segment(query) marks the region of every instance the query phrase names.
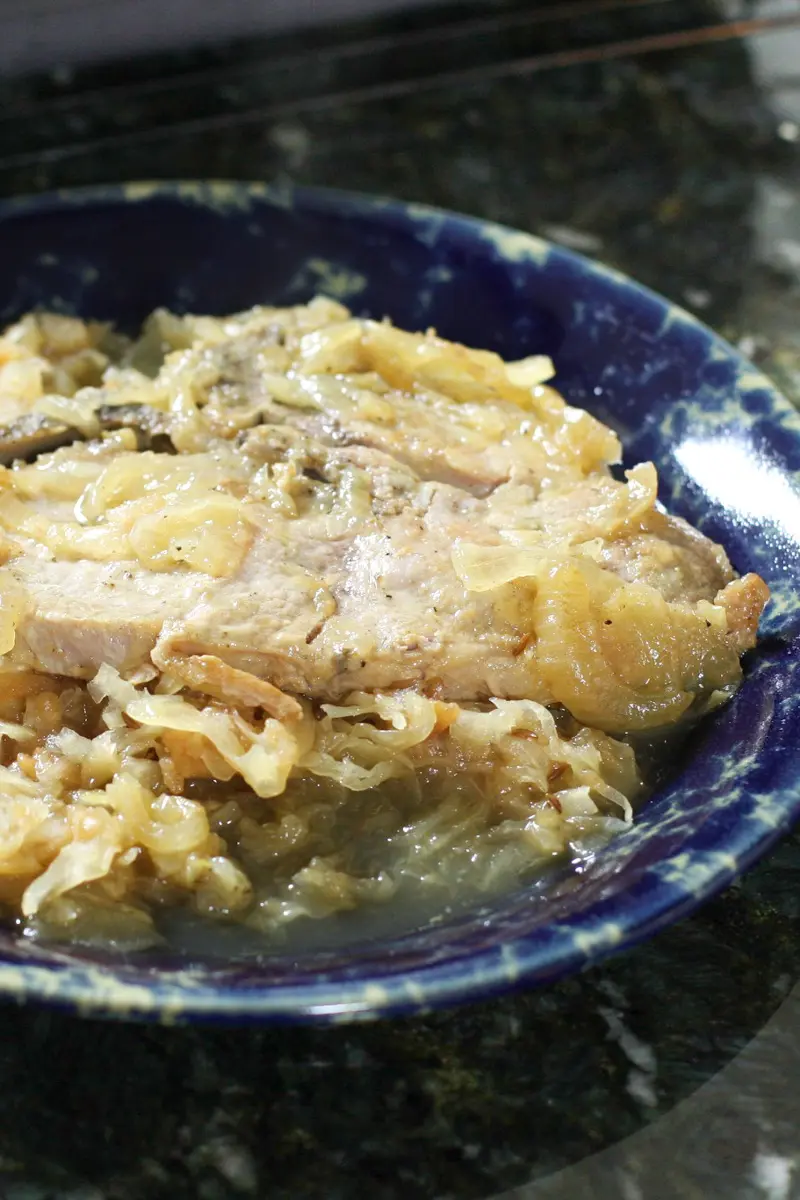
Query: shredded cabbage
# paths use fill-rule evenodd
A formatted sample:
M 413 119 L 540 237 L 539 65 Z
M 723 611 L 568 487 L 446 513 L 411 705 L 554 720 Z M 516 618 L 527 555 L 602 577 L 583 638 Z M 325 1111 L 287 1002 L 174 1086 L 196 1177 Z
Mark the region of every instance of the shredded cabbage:
M 294 734 L 276 720 L 267 717 L 260 732 L 233 713 L 228 713 L 209 707 L 199 710 L 180 696 L 157 696 L 139 691 L 123 680 L 110 666 L 102 666 L 90 688 L 96 698 L 105 696 L 114 701 L 118 708 L 138 724 L 156 729 L 196 734 L 205 738 L 226 763 L 238 773 L 257 795 L 268 799 L 284 790 L 290 769 L 298 759 L 298 745 Z

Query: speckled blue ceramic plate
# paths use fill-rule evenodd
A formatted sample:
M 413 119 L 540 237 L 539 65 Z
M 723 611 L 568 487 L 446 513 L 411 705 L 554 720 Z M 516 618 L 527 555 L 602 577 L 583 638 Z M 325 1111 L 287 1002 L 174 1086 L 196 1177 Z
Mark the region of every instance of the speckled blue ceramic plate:
M 520 889 L 458 918 L 399 937 L 301 956 L 273 953 L 256 963 L 222 965 L 159 954 L 140 958 L 48 949 L 5 936 L 0 942 L 0 994 L 119 1016 L 241 1020 L 347 1019 L 422 1009 L 555 979 L 645 938 L 722 888 L 771 845 L 800 812 L 800 603 L 800 419 L 762 375 L 695 319 L 613 271 L 523 234 L 421 207 L 331 192 L 220 184 L 146 184 L 22 199 L 0 205 L 0 318 L 5 322 L 33 306 L 52 306 L 134 327 L 155 306 L 221 313 L 264 302 L 288 305 L 325 290 L 364 314 L 389 315 L 402 327 L 435 327 L 445 336 L 517 358 L 540 351 L 554 356 L 560 389 L 570 401 L 590 409 L 621 432 L 629 462 L 652 458 L 660 469 L 663 501 L 726 546 L 739 571 L 757 570 L 773 589 L 761 647 L 751 656 L 744 685 L 733 702 L 700 728 L 669 782 L 645 807 L 633 829 L 601 853 L 585 875 L 557 874 L 544 897 Z

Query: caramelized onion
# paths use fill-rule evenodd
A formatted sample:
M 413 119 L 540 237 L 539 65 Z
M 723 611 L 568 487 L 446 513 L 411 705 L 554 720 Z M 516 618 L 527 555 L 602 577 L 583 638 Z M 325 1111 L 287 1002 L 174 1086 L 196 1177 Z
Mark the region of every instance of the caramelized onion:
M 618 733 L 657 727 L 677 721 L 701 692 L 721 687 L 740 679 L 741 670 L 735 646 L 729 641 L 724 617 L 717 626 L 689 606 L 669 603 L 654 589 L 639 583 L 627 584 L 591 564 L 569 562 L 553 567 L 540 582 L 534 604 L 538 659 L 542 672 L 554 695 L 578 720 L 604 730 Z

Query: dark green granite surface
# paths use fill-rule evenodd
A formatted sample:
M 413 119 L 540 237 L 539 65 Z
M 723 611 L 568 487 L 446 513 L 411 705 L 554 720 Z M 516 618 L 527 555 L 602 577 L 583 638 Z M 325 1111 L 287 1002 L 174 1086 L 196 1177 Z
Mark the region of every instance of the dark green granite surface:
M 4 1009 L 0 1037 L 0 1196 L 3 1200 L 273 1197 L 310 1200 L 516 1197 L 527 1200 L 660 1200 L 706 1198 L 790 1200 L 800 1193 L 800 844 L 795 834 L 724 896 L 643 947 L 558 986 L 432 1017 L 350 1028 L 273 1030 L 163 1029 L 86 1022 L 37 1010 Z M 794 399 L 800 396 L 800 32 L 508 76 L 502 60 L 714 20 L 712 8 L 665 2 L 580 21 L 517 25 L 450 44 L 448 68 L 489 64 L 494 77 L 380 96 L 380 83 L 430 77 L 422 18 L 358 31 L 378 41 L 368 52 L 342 59 L 347 30 L 314 35 L 315 61 L 297 40 L 34 81 L 0 84 L 0 194 L 136 177 L 219 176 L 291 180 L 365 189 L 441 204 L 530 229 L 607 260 L 693 309 L 763 365 Z M 385 42 L 417 30 L 401 54 L 388 58 Z M 378 92 L 330 101 L 330 92 L 366 86 Z M 525 5 L 494 4 L 475 15 L 523 10 Z

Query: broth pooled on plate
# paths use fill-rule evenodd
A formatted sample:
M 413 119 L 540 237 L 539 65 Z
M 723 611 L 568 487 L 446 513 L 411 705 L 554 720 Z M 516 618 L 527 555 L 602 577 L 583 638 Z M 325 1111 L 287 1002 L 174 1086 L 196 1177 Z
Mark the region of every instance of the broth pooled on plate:
M 455 898 L 503 886 L 558 856 L 587 853 L 629 823 L 642 786 L 634 738 L 676 728 L 725 701 L 741 679 L 740 655 L 753 645 L 768 591 L 757 575 L 736 576 L 723 549 L 657 505 L 657 469 L 647 462 L 614 478 L 621 451 L 616 435 L 586 412 L 568 406 L 549 383 L 553 366 L 542 356 L 517 362 L 352 315 L 319 297 L 304 307 L 255 309 L 223 319 L 155 312 L 134 343 L 104 326 L 49 314 L 29 314 L 0 337 L 0 655 L 0 899 L 32 935 L 148 941 L 160 910 L 180 904 L 272 934 L 292 921 L 425 894 L 434 912 Z

